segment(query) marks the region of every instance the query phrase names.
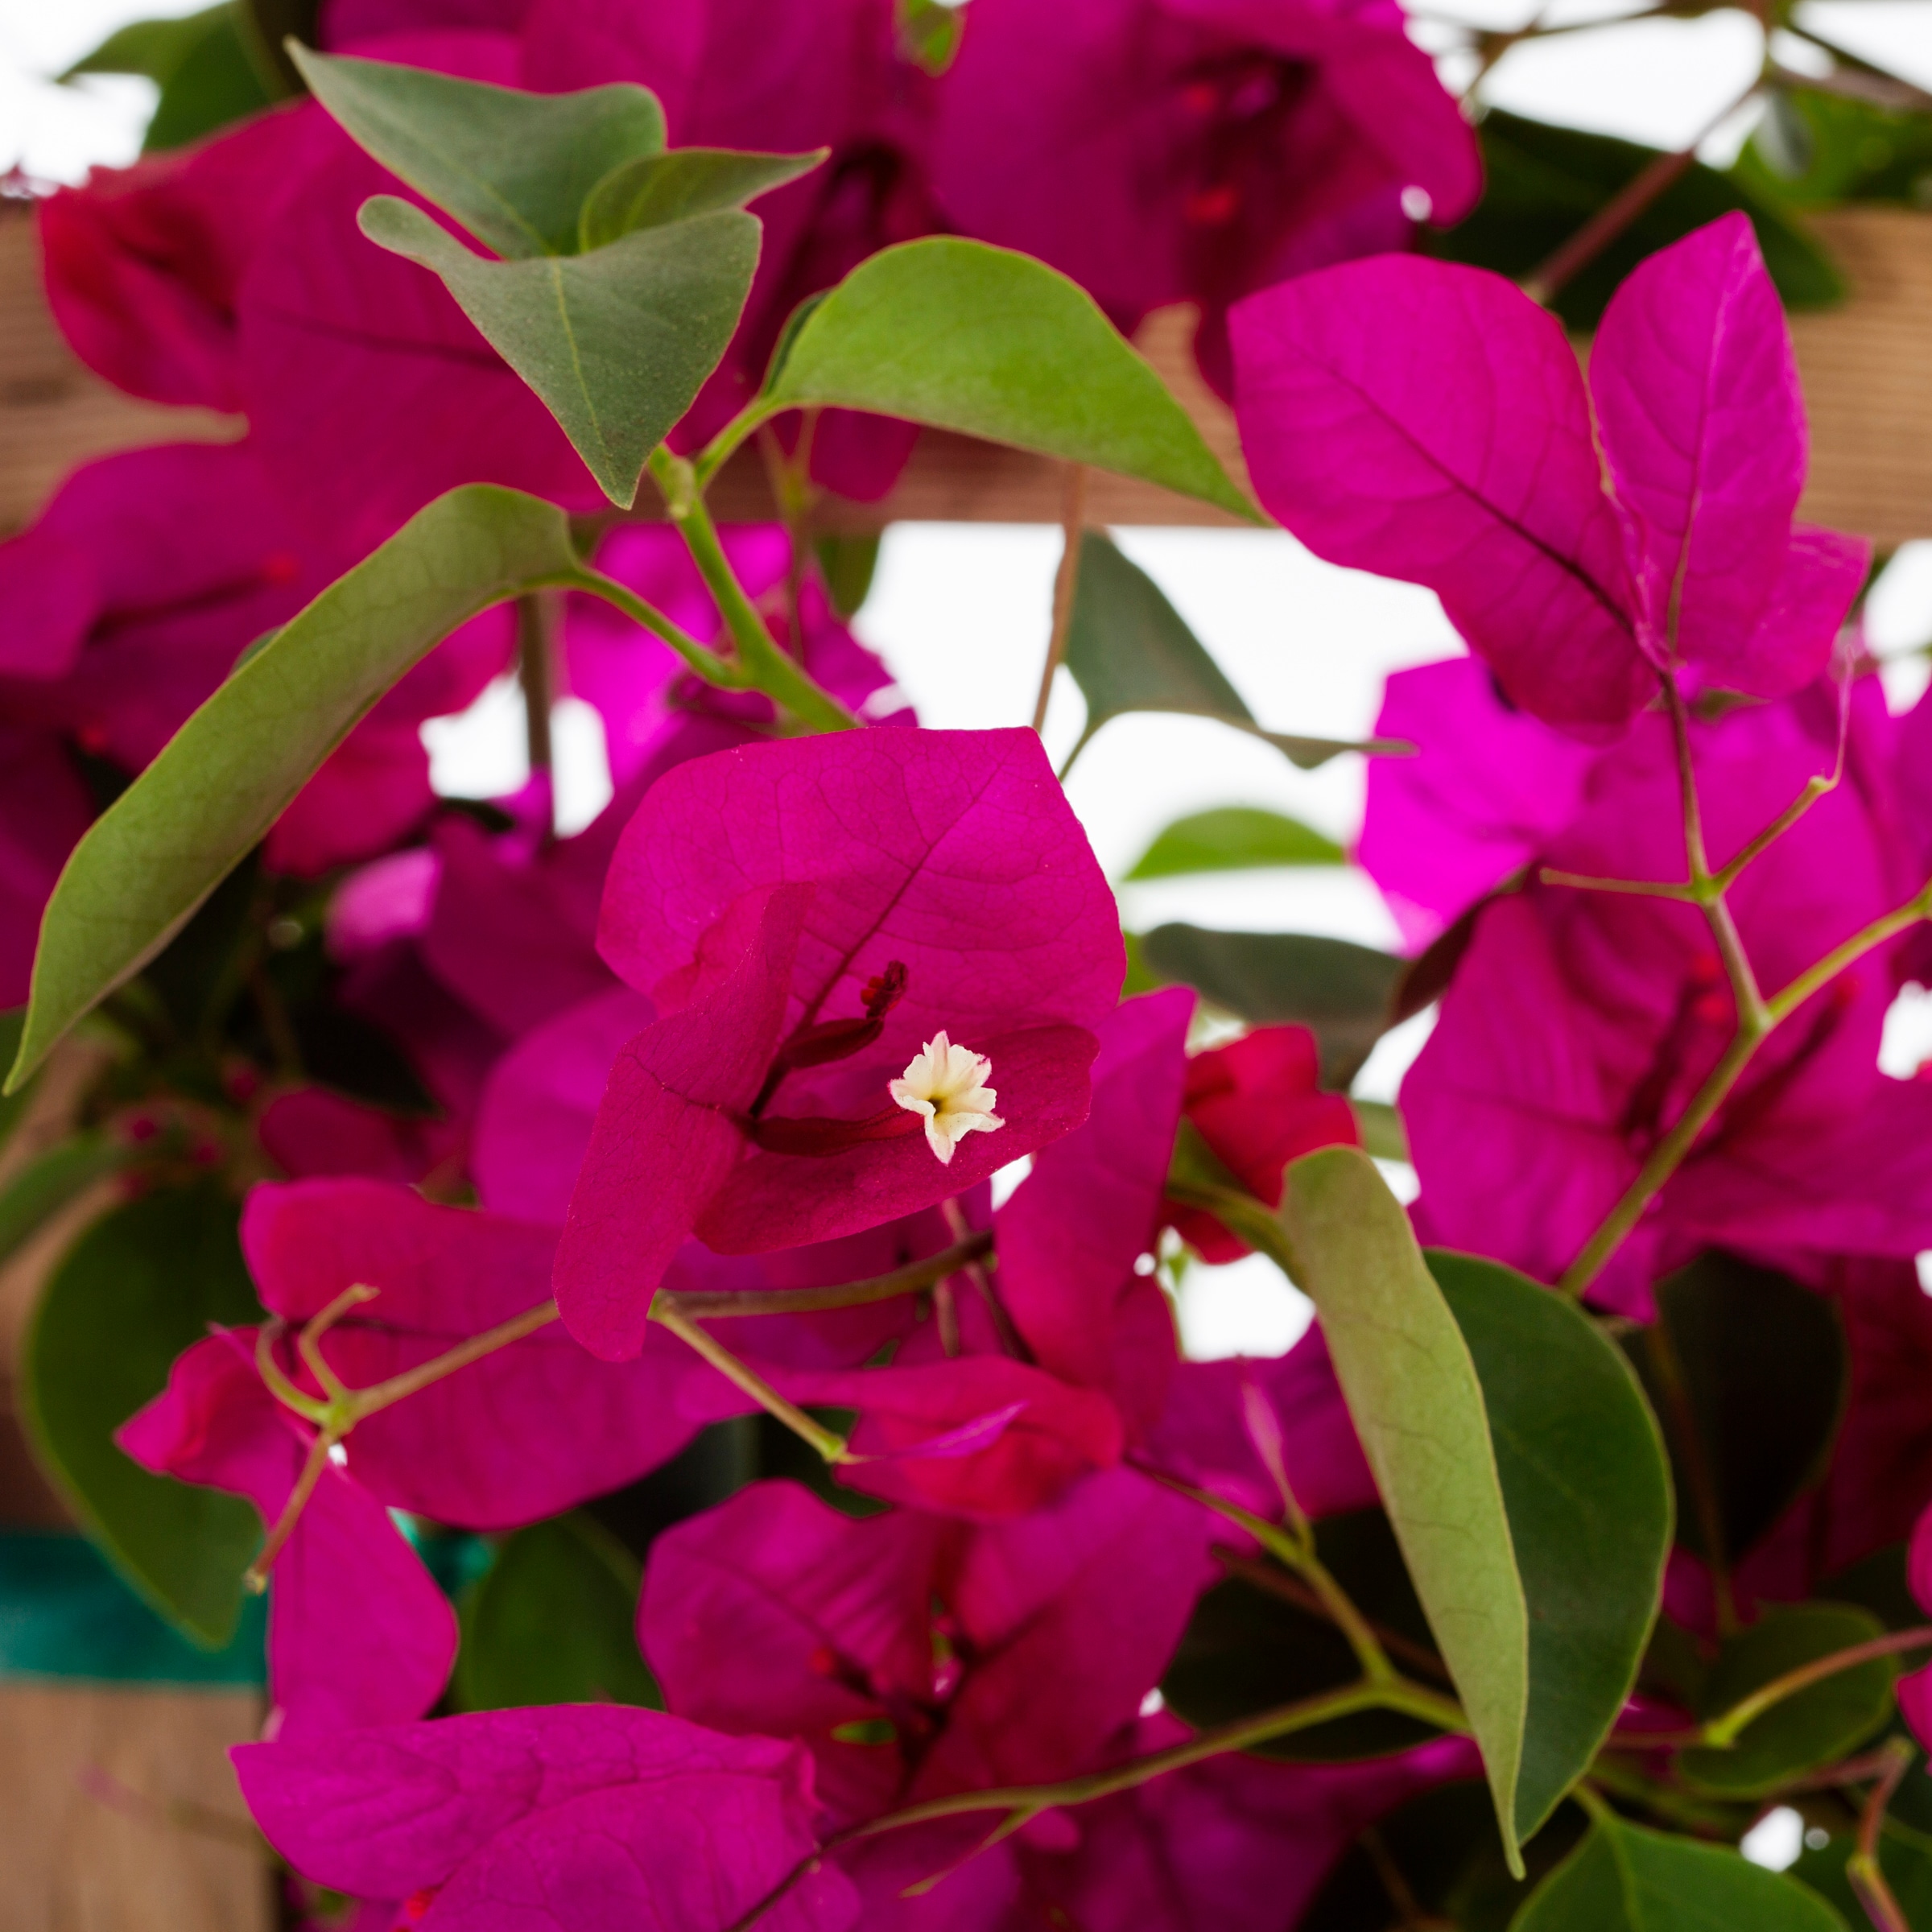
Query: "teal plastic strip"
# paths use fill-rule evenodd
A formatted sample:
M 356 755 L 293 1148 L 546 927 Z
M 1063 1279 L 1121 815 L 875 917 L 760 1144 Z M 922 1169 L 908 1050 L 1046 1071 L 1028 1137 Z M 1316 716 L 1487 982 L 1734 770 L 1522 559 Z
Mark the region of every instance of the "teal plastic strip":
M 236 1637 L 221 1652 L 203 1650 L 179 1633 L 135 1594 L 83 1537 L 56 1532 L 0 1531 L 0 1680 L 52 1679 L 143 1683 L 213 1689 L 261 1686 L 264 1681 L 265 1600 L 247 1600 Z

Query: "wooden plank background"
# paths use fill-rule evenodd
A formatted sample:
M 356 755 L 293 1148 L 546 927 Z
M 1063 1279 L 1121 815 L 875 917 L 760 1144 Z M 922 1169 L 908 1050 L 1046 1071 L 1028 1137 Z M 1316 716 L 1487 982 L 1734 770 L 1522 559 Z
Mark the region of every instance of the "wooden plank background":
M 1932 216 L 1891 208 L 1857 208 L 1818 217 L 1814 225 L 1850 279 L 1853 297 L 1839 309 L 1792 319 L 1814 436 L 1812 477 L 1800 513 L 1811 520 L 1866 535 L 1888 546 L 1932 533 Z M 42 293 L 34 223 L 18 205 L 0 217 L 0 533 L 28 522 L 66 471 L 89 456 L 155 440 L 229 437 L 242 433 L 239 419 L 144 403 L 122 395 L 84 369 L 55 330 Z M 1058 522 L 1062 494 L 1056 466 L 1045 460 L 948 435 L 928 431 L 894 492 L 877 506 L 827 505 L 826 526 L 869 529 L 893 520 Z M 1141 345 L 1195 416 L 1209 442 L 1238 477 L 1244 476 L 1231 415 L 1198 379 L 1187 351 L 1191 317 L 1178 309 L 1151 318 Z M 1222 513 L 1123 478 L 1093 477 L 1088 512 L 1096 523 L 1216 524 L 1230 522 Z M 720 481 L 713 502 L 722 518 L 745 522 L 770 517 L 771 502 L 756 455 L 746 451 Z

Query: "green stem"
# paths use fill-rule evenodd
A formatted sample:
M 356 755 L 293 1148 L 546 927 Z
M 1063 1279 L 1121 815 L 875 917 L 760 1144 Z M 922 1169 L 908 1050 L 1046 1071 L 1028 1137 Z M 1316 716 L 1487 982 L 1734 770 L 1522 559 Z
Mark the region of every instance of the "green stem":
M 1400 1678 L 1386 1684 L 1363 1682 L 1261 1713 L 1255 1717 L 1200 1732 L 1184 1743 L 1097 1773 L 1057 1783 L 973 1791 L 924 1801 L 835 1834 L 732 1926 L 728 1932 L 746 1932 L 819 1864 L 823 1851 L 903 1827 L 993 1810 L 1007 1814 L 1000 1827 L 968 1854 L 972 1856 L 1050 1810 L 1081 1805 L 1133 1789 L 1174 1771 L 1368 1710 L 1387 1709 L 1463 1732 L 1468 1724 L 1459 1705 Z
M 1182 1744 L 1108 1769 L 1054 1784 L 972 1791 L 925 1801 L 867 1823 L 843 1835 L 849 1841 L 904 1827 L 985 1811 L 1020 1812 L 1028 1818 L 1059 1807 L 1083 1804 L 1133 1789 L 1174 1770 L 1374 1708 L 1392 1711 L 1440 1725 L 1445 1707 L 1454 1713 L 1453 1729 L 1467 1729 L 1460 1708 L 1434 1692 L 1398 1679 L 1386 1683 L 1360 1682 L 1205 1731 Z
M 660 1294 L 653 1302 L 650 1317 L 675 1334 L 748 1396 L 811 1447 L 829 1464 L 856 1461 L 844 1439 L 822 1426 L 803 1410 L 791 1402 L 749 1366 L 671 1304 L 672 1298 Z
M 1876 1932 L 1912 1932 L 1911 1924 L 1884 1876 L 1880 1863 L 1880 1842 L 1887 1809 L 1916 1752 L 1902 1738 L 1893 1738 L 1883 1748 L 1887 1761 L 1863 1809 L 1855 1850 L 1847 1862 L 1846 1876 Z
M 973 1233 L 939 1253 L 868 1280 L 813 1289 L 733 1291 L 687 1291 L 660 1294 L 659 1303 L 687 1318 L 700 1319 L 804 1313 L 873 1304 L 929 1288 L 991 1252 L 994 1238 L 990 1232 Z
M 1628 1188 L 1557 1284 L 1561 1293 L 1579 1299 L 1641 1216 L 1650 1199 L 1663 1187 L 1737 1080 L 1765 1035 L 1742 1029 L 1673 1128 L 1659 1141 Z
M 668 513 L 716 603 L 734 643 L 741 680 L 764 691 L 811 730 L 829 731 L 853 728 L 858 721 L 848 709 L 811 680 L 798 662 L 780 648 L 760 613 L 745 592 L 727 558 L 704 502 L 691 464 L 660 445 L 649 459 L 649 467 L 664 497 Z
M 546 580 L 560 588 L 579 590 L 601 598 L 669 644 L 696 675 L 712 685 L 725 688 L 744 688 L 749 682 L 741 665 L 710 650 L 626 586 L 586 565 L 572 575 Z
M 1043 730 L 1055 674 L 1064 657 L 1073 615 L 1084 529 L 1088 473 L 1086 465 L 1071 462 L 1064 467 L 1063 498 L 1063 551 L 1053 587 L 1051 627 L 1032 721 L 1036 735 Z
M 1932 1624 L 1886 1635 L 1814 1660 L 1774 1678 L 1703 1726 L 1702 1737 L 1705 1744 L 1720 1748 L 1731 1746 L 1749 1724 L 1777 1704 L 1842 1671 L 1874 1660 L 1932 1645 Z
M 1303 1539 L 1225 1498 L 1146 1465 L 1136 1464 L 1146 1476 L 1246 1530 L 1284 1567 L 1302 1578 L 1317 1596 L 1323 1610 L 1349 1642 L 1368 1684 L 1385 1685 L 1402 1681 L 1369 1623 L 1315 1554 L 1311 1537 Z
M 694 484 L 700 494 L 707 491 L 721 469 L 739 448 L 766 423 L 784 411 L 756 398 L 736 419 L 725 425 L 691 464 Z
M 1832 951 L 1768 1001 L 1766 1008 L 1774 1023 L 1782 1021 L 1847 967 L 1886 941 L 1932 915 L 1932 881 L 1894 911 L 1875 921 Z

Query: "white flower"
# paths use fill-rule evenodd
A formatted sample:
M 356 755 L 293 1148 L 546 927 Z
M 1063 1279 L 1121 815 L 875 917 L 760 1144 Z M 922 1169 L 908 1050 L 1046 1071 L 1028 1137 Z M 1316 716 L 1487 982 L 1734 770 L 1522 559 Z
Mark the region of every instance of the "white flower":
M 992 1071 L 990 1059 L 951 1042 L 946 1032 L 941 1030 L 907 1066 L 903 1077 L 889 1083 L 890 1097 L 901 1107 L 924 1116 L 928 1144 L 942 1164 L 950 1164 L 957 1141 L 969 1132 L 997 1130 L 1005 1124 L 993 1110 L 997 1101 L 997 1092 L 982 1084 Z

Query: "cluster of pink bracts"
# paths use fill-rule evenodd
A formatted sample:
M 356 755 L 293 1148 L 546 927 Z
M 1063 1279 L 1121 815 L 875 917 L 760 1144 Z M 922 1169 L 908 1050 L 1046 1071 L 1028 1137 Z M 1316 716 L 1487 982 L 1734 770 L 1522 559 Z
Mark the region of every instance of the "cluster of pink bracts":
M 249 1195 L 242 1241 L 270 1327 L 199 1342 L 120 1440 L 147 1467 L 246 1496 L 288 1532 L 271 1571 L 270 1736 L 237 1754 L 249 1805 L 296 1872 L 362 1902 L 361 1932 L 779 1928 L 1274 1928 L 1294 1924 L 1344 1847 L 1406 1797 L 1479 1770 L 1463 1740 L 1329 1766 L 1217 1757 L 986 1841 L 997 1810 L 872 1828 L 909 1806 L 1090 1774 L 1189 1735 L 1154 1694 L 1199 1596 L 1245 1541 L 1174 1484 L 1271 1514 L 1282 1473 L 1313 1518 L 1377 1501 L 1318 1330 L 1279 1361 L 1183 1363 L 1153 1257 L 1168 1227 L 1217 1261 L 1241 1243 L 1165 1192 L 1180 1121 L 1270 1204 L 1288 1160 L 1357 1133 L 1298 1029 L 1265 1029 L 1189 1056 L 1190 992 L 1127 999 L 1117 905 L 1032 733 L 921 730 L 808 577 L 790 644 L 869 729 L 774 739 L 766 700 L 705 691 L 649 635 L 579 599 L 564 614 L 562 675 L 603 716 L 617 796 L 587 832 L 553 840 L 541 776 L 495 832 L 432 800 L 418 725 L 470 700 L 510 657 L 505 613 L 465 625 L 381 702 L 275 828 L 270 871 L 332 881 L 328 935 L 343 1005 L 398 1042 L 440 1112 L 427 1124 L 312 1084 L 279 1089 L 254 1117 L 260 1148 L 287 1176 Z M 1682 698 L 1711 862 L 1720 868 L 1841 758 L 1843 781 L 1739 877 L 1741 944 L 1776 988 L 1922 888 L 1932 869 L 1932 712 L 1892 718 L 1843 625 L 1867 568 L 1864 545 L 1794 525 L 1805 430 L 1781 311 L 1741 217 L 1651 259 L 1612 303 L 1584 380 L 1556 322 L 1495 277 L 1402 255 L 1422 189 L 1439 217 L 1464 211 L 1479 185 L 1471 138 L 1389 5 L 1265 6 L 1235 0 L 976 0 L 960 60 L 936 80 L 898 58 L 885 4 L 453 6 L 335 0 L 332 45 L 542 89 L 637 79 L 660 93 L 676 142 L 833 149 L 830 167 L 767 200 L 766 254 L 738 340 L 679 435 L 701 437 L 742 402 L 791 308 L 884 242 L 949 229 L 1034 250 L 1083 281 L 1124 325 L 1166 301 L 1201 303 L 1203 365 L 1234 398 L 1262 502 L 1320 555 L 1433 587 L 1476 655 L 1392 679 L 1381 729 L 1419 753 L 1375 766 L 1360 853 L 1413 945 L 1454 958 L 1437 1029 L 1402 1093 L 1426 1236 L 1554 1281 L 1592 1236 L 1732 1038 L 1733 995 L 1695 906 L 1542 881 L 1681 877 L 1684 823 L 1666 683 Z M 353 212 L 389 178 L 310 105 L 52 199 L 41 211 L 56 312 L 81 354 L 135 394 L 246 412 L 246 440 L 114 456 L 78 472 L 0 562 L 0 1004 L 23 999 L 39 906 L 93 807 L 71 754 L 136 771 L 246 648 L 444 488 L 497 480 L 587 508 L 596 493 L 553 422 L 427 278 L 360 240 Z M 1743 1599 L 1776 1602 L 1908 1533 L 1932 1488 L 1932 1317 L 1911 1257 L 1932 1245 L 1932 1087 L 1877 1071 L 1883 1015 L 1927 955 L 1908 931 L 1822 985 L 1769 1041 L 1591 1290 L 1597 1306 L 1645 1319 L 1655 1281 L 1711 1246 L 1771 1262 L 1838 1302 L 1852 1347 L 1852 1399 L 1829 1472 L 1739 1571 Z M 861 1520 L 786 1482 L 759 1482 L 660 1536 L 650 1551 L 637 1632 L 667 1711 L 574 1705 L 432 1718 L 457 1652 L 456 1618 L 390 1513 L 487 1532 L 535 1521 L 629 1483 L 760 1401 L 854 1415 L 840 1482 L 894 1507 Z M 358 1422 L 316 1473 L 310 1406 L 412 1370 L 555 1297 L 559 1316 Z M 634 525 L 605 536 L 597 560 L 703 638 L 718 624 L 675 539 Z M 905 426 L 833 416 L 812 445 L 819 481 L 876 497 L 910 448 Z M 693 1296 L 823 1290 L 931 1263 L 919 1294 L 709 1321 Z M 786 622 L 787 542 L 762 528 L 728 538 L 740 576 Z M 1693 1631 L 1711 1626 L 1705 1572 L 1680 1551 L 1666 1604 Z M 687 1306 L 740 1373 L 651 1314 Z M 1031 1170 L 996 1212 L 990 1177 L 1028 1156 Z

